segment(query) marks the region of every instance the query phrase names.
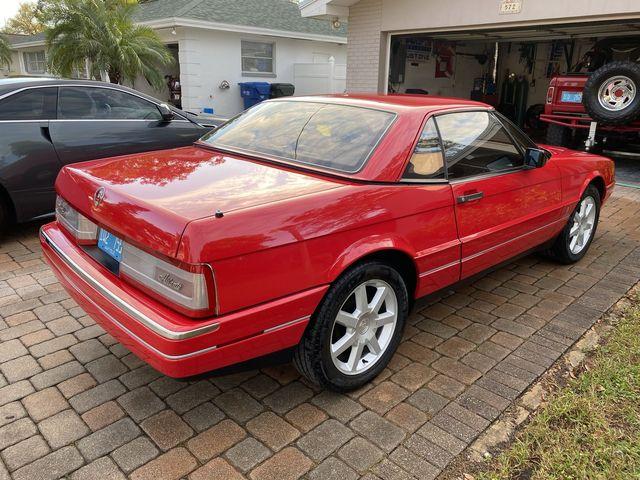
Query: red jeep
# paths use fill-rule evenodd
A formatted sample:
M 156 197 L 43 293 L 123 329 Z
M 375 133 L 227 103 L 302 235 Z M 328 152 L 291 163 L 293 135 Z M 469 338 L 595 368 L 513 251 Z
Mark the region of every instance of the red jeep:
M 547 94 L 544 114 L 540 115 L 541 120 L 549 123 L 547 134 L 547 143 L 553 145 L 568 145 L 573 141 L 587 140 L 586 145 L 588 149 L 596 145 L 600 147 L 617 140 L 622 140 L 626 146 L 640 139 L 640 96 L 637 90 L 640 86 L 640 37 L 608 39 L 597 42 L 591 51 L 567 74 L 554 77 L 550 83 Z M 594 121 L 598 125 L 593 124 L 593 131 L 589 131 Z

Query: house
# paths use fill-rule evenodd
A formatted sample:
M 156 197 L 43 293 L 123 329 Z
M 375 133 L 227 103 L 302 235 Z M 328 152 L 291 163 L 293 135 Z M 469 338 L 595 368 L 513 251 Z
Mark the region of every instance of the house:
M 555 0 L 304 0 L 299 4 L 303 17 L 348 22 L 347 90 L 369 92 L 427 92 L 434 94 L 478 99 L 515 108 L 523 115 L 529 107 L 545 103 L 550 78 L 557 73 L 564 73 L 577 64 L 592 47 L 595 39 L 639 35 L 640 3 L 636 0 L 583 1 L 566 2 Z M 511 98 L 516 88 L 522 95 Z
M 164 100 L 172 100 L 185 110 L 214 112 L 217 116 L 230 117 L 244 109 L 238 83 L 244 82 L 293 83 L 296 87 L 296 94 L 329 93 L 345 91 L 346 27 L 342 24 L 334 24 L 324 19 L 302 18 L 296 1 L 287 0 L 151 0 L 140 5 L 135 17 L 137 23 L 153 27 L 172 52 L 177 61 L 163 72 L 169 80 L 179 80 L 180 94 L 172 97 L 168 87 L 157 92 L 142 79 L 134 81 L 134 88 Z M 31 36 L 9 35 L 9 40 L 15 53 L 11 69 L 3 74 L 46 75 L 45 41 L 42 35 Z M 79 71 L 76 76 L 86 77 L 87 72 Z
M 10 66 L 4 65 L 0 65 L 0 77 L 23 75 L 45 75 L 47 66 L 44 49 L 45 41 L 44 34 L 30 35 L 3 34 L 3 36 L 9 43 L 12 49 L 12 56 Z

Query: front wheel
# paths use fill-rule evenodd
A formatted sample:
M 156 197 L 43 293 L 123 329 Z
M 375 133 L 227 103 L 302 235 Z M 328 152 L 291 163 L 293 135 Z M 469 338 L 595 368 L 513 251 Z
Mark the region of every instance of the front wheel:
M 409 305 L 407 287 L 401 275 L 394 268 L 382 263 L 373 261 L 361 264 L 349 270 L 335 282 L 320 305 L 294 354 L 294 364 L 301 373 L 315 383 L 335 391 L 346 391 L 356 389 L 376 377 L 386 366 L 400 343 Z
M 597 228 L 599 218 L 601 201 L 599 192 L 593 185 L 589 185 L 583 194 L 579 202 L 562 232 L 557 238 L 549 252 L 552 258 L 566 264 L 575 263 L 584 257 L 592 242 Z

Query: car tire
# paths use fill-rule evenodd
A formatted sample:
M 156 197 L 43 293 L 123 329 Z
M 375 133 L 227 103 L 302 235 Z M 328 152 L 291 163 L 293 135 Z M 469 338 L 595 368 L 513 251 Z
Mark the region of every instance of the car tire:
M 571 140 L 571 130 L 567 127 L 556 124 L 550 123 L 547 128 L 546 141 L 548 145 L 568 147 Z
M 593 120 L 608 125 L 624 125 L 632 122 L 640 118 L 640 68 L 638 63 L 627 61 L 617 61 L 605 65 L 591 74 L 584 87 L 583 102 L 585 108 Z
M 406 284 L 401 275 L 393 267 L 377 261 L 369 261 L 351 268 L 332 285 L 316 311 L 301 341 L 294 351 L 293 361 L 299 372 L 313 382 L 327 389 L 342 392 L 358 388 L 375 378 L 387 365 L 400 343 L 409 309 L 409 299 Z
M 601 202 L 600 193 L 594 185 L 589 185 L 585 190 L 580 200 L 571 215 L 567 223 L 549 251 L 549 255 L 557 261 L 566 264 L 571 264 L 577 262 L 583 258 L 588 250 L 592 242 L 596 232 L 599 219 Z M 586 234 L 580 238 L 582 233 Z

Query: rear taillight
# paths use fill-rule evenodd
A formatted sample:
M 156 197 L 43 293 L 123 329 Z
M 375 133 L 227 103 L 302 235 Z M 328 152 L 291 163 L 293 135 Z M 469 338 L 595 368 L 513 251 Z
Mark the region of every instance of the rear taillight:
M 56 201 L 56 208 L 55 212 L 57 221 L 81 244 L 94 244 L 97 240 L 97 236 L 98 226 L 69 205 L 62 197 L 57 196 Z
M 202 316 L 214 313 L 213 274 L 211 268 L 206 265 L 173 264 L 124 242 L 122 252 L 122 257 L 119 268 L 121 277 L 132 282 L 157 298 L 169 301 L 172 307 L 182 313 L 192 316 Z
M 549 86 L 547 91 L 546 102 L 547 104 L 551 104 L 553 101 L 554 96 L 554 92 L 555 88 L 553 86 Z
M 123 241 L 119 271 L 119 276 L 175 310 L 189 316 L 200 317 L 215 314 L 215 285 L 213 271 L 208 265 L 194 265 L 178 262 L 173 263 L 148 253 Z M 62 197 L 58 196 L 56 200 L 56 218 L 59 224 L 73 236 L 79 245 L 96 245 L 98 237 L 98 226 L 69 205 Z

